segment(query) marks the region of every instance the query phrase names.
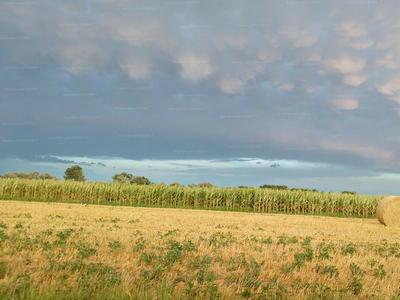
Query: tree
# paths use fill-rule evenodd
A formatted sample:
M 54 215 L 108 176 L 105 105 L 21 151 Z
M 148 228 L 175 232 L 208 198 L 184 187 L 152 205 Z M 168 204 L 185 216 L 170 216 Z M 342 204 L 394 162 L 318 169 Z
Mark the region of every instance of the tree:
M 182 187 L 182 185 L 178 182 L 173 182 L 168 186 L 175 186 Z
M 149 184 L 155 186 L 157 185 L 164 186 L 167 185 L 163 182 L 160 183 L 152 182 Z
M 342 191 L 341 194 L 348 194 L 355 195 L 358 194 L 354 191 Z
M 132 184 L 145 185 L 149 185 L 151 184 L 150 180 L 143 176 L 139 177 L 140 176 L 134 176 L 134 178 L 132 182 L 131 182 Z
M 51 175 L 48 173 L 40 173 L 40 175 L 37 171 L 29 172 L 26 173 L 21 171 L 16 171 L 18 172 L 7 172 L 3 174 L 2 178 L 10 178 L 29 179 L 57 179 L 55 176 Z
M 207 182 L 202 182 L 197 185 L 200 187 L 204 187 L 208 188 L 217 187 L 212 184 L 213 183 Z
M 266 188 L 273 189 L 282 190 L 286 190 L 287 188 L 287 186 L 283 185 L 269 185 L 265 184 L 265 185 L 260 186 L 260 188 Z
M 134 176 L 125 172 L 123 172 L 119 174 L 116 174 L 111 178 L 115 181 L 113 182 L 125 183 L 141 185 L 149 185 L 151 184 L 150 180 L 143 176 Z
M 83 173 L 82 169 L 79 165 L 75 165 L 66 169 L 64 173 L 66 174 L 63 176 L 65 180 L 82 181 L 86 181 L 86 179 Z
M 112 178 L 114 182 L 125 183 L 133 183 L 131 182 L 134 178 L 135 177 L 131 174 L 125 173 L 127 172 L 123 172 L 119 174 L 115 174 Z
M 192 188 L 199 187 L 203 187 L 207 188 L 218 187 L 216 186 L 215 186 L 209 182 L 202 182 L 198 184 L 188 184 L 187 186 Z
M 48 179 L 57 179 L 56 177 L 51 175 L 52 174 L 46 173 L 40 173 L 38 178 L 41 179 L 45 179 L 43 180 Z
M 301 188 L 292 188 L 289 190 L 294 191 L 307 191 L 318 192 L 318 190 L 316 189 L 311 189 L 313 190 Z

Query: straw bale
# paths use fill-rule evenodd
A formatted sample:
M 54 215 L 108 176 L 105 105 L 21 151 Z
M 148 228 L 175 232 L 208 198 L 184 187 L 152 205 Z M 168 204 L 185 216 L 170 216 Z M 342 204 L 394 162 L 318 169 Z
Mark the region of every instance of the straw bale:
M 389 227 L 400 227 L 400 197 L 398 196 L 387 196 L 382 199 L 379 203 L 377 209 L 377 217 L 380 223 Z

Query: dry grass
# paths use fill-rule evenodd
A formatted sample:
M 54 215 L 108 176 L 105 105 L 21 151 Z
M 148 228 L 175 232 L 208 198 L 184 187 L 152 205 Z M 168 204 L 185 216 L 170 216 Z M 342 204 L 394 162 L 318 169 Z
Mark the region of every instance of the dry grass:
M 250 299 L 329 297 L 366 299 L 373 295 L 386 300 L 400 295 L 400 258 L 399 230 L 383 226 L 377 220 L 285 215 L 169 209 L 118 207 L 88 205 L 0 201 L 0 232 L 3 231 L 3 239 L 0 234 L 0 262 L 7 266 L 0 274 L 0 287 L 21 287 L 21 278 L 29 278 L 29 287 L 43 294 L 46 290 L 57 289 L 65 294 L 84 287 L 93 291 L 100 287 L 94 285 L 100 279 L 99 284 L 110 283 L 110 287 L 129 298 L 196 298 Z M 90 263 L 101 263 L 116 270 L 88 272 Z M 81 298 L 91 298 L 92 294 L 82 294 Z

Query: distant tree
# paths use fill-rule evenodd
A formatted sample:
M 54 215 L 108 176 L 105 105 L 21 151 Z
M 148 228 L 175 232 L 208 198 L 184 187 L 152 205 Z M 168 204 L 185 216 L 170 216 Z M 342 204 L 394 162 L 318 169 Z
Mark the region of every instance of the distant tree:
M 131 182 L 132 184 L 143 185 L 150 185 L 151 183 L 149 179 L 143 176 L 139 177 L 140 176 L 135 176 L 132 182 Z
M 182 187 L 182 185 L 178 182 L 173 182 L 168 186 L 175 186 Z
M 354 191 L 342 191 L 341 194 L 350 194 L 355 195 L 358 194 Z
M 143 176 L 139 177 L 140 176 L 135 176 L 131 174 L 125 173 L 127 172 L 123 172 L 119 174 L 115 174 L 112 178 L 114 181 L 115 182 L 125 183 L 141 185 L 149 185 L 151 184 L 150 180 Z
M 66 174 L 63 176 L 65 180 L 82 181 L 86 181 L 86 179 L 83 173 L 82 169 L 79 165 L 75 165 L 66 169 L 64 173 Z
M 218 187 L 209 182 L 202 182 L 198 184 L 200 188 L 201 187 L 204 187 L 209 188 L 216 187 Z
M 187 186 L 192 188 L 199 187 L 203 187 L 207 188 L 218 187 L 216 186 L 215 186 L 209 182 L 200 182 L 202 183 L 194 184 L 188 184 Z
M 300 188 L 292 188 L 289 190 L 294 191 L 310 191 L 312 190 Z M 318 191 L 314 189 L 314 190 L 311 191 Z
M 26 173 L 21 171 L 17 171 L 15 172 L 8 172 L 3 175 L 4 178 L 11 178 L 28 179 L 37 179 L 39 173 L 36 171 L 32 172 L 28 172 Z
M 129 174 L 125 172 L 123 172 L 119 174 L 115 174 L 112 178 L 114 182 L 125 183 L 129 183 L 129 184 L 133 181 L 134 177 L 132 174 Z
M 27 175 L 27 179 L 38 179 L 39 175 L 40 174 L 36 171 L 32 171 L 34 172 L 28 172 Z
M 288 189 L 287 186 L 283 185 L 263 185 L 259 187 L 262 188 L 266 188 L 273 189 L 284 190 Z
M 238 186 L 238 188 L 249 188 L 246 186 Z
M 48 179 L 57 179 L 56 177 L 51 175 L 52 174 L 46 173 L 40 173 L 38 178 L 41 179 L 45 180 Z
M 57 179 L 56 177 L 51 175 L 48 173 L 40 173 L 40 175 L 37 171 L 29 172 L 26 173 L 21 171 L 16 171 L 18 172 L 8 172 L 3 174 L 2 178 L 10 178 L 29 179 Z

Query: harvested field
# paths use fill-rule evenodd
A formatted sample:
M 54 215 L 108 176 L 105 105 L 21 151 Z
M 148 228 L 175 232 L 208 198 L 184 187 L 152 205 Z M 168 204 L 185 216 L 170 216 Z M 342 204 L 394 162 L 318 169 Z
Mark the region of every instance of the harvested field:
M 366 299 L 374 296 L 380 299 L 398 299 L 400 295 L 400 257 L 399 230 L 381 225 L 378 220 L 308 216 L 150 208 L 118 207 L 56 203 L 0 201 L 0 298 L 18 298 L 41 299 L 45 298 L 104 299 L 235 299 L 299 299 L 331 297 L 353 299 Z

